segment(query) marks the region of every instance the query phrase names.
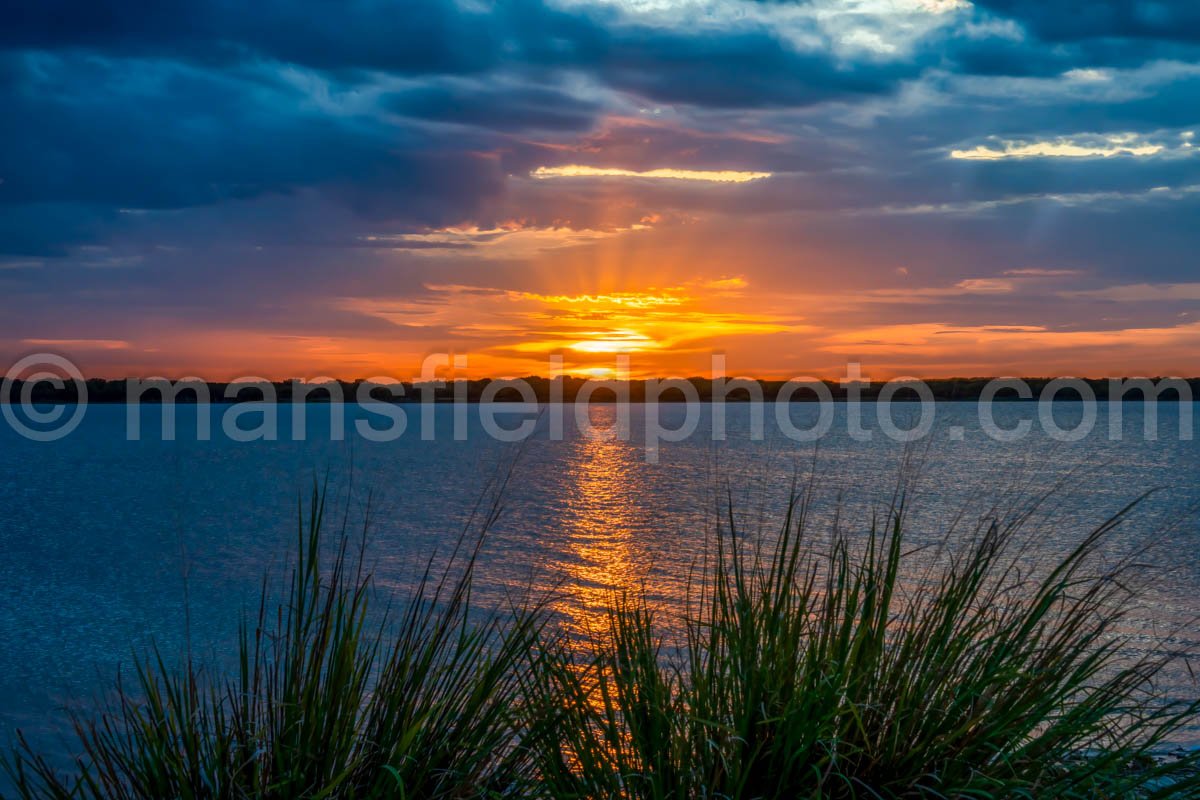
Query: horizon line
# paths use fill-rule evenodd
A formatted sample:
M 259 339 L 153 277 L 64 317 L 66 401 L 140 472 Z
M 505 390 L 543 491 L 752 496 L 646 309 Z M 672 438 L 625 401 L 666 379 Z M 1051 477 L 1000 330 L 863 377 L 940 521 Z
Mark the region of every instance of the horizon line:
M 943 377 L 909 375 L 889 378 L 873 378 L 866 376 L 854 379 L 843 376 L 835 378 L 807 375 L 797 375 L 789 378 L 730 375 L 714 377 L 699 375 L 678 376 L 664 375 L 652 377 L 610 376 L 567 374 L 550 377 L 536 374 L 468 377 L 445 376 L 397 378 L 386 378 L 390 383 L 421 384 L 440 382 L 449 385 L 462 382 L 535 381 L 550 383 L 556 380 L 607 383 L 635 383 L 677 381 L 693 382 L 738 381 L 755 381 L 761 383 L 784 383 L 794 380 L 833 383 L 885 384 L 892 382 L 914 382 L 937 383 L 1007 380 L 1046 381 L 1069 379 L 1093 382 L 1119 380 L 1167 380 L 1200 381 L 1200 373 L 1192 375 L 1162 374 L 1083 375 L 1079 374 L 1022 374 L 958 375 Z M 331 382 L 351 384 L 373 382 L 384 376 L 346 378 L 327 376 L 317 378 L 248 376 L 228 379 L 209 379 L 194 374 L 175 376 L 163 375 L 106 377 L 95 375 L 82 377 L 85 382 L 101 381 L 111 383 L 135 381 L 148 382 L 166 380 L 174 383 L 199 381 L 208 384 L 252 384 L 257 383 L 319 385 Z M 11 378 L 13 384 L 30 382 L 20 378 Z

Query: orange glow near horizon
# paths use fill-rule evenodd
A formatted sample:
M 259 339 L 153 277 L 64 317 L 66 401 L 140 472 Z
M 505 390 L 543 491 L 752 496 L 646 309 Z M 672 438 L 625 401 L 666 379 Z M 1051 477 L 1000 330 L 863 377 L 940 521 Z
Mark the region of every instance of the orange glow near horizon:
M 606 380 L 618 376 L 618 357 L 628 356 L 628 377 L 712 376 L 712 354 L 724 355 L 726 375 L 782 379 L 799 376 L 835 379 L 844 376 L 846 363 L 859 362 L 871 378 L 1003 375 L 1076 375 L 1086 377 L 1196 374 L 1194 353 L 1200 352 L 1200 321 L 1154 328 L 1061 331 L 1039 326 L 1005 325 L 963 326 L 937 322 L 839 328 L 791 315 L 752 297 L 706 296 L 701 286 L 668 291 L 657 290 L 616 296 L 546 295 L 465 287 L 443 287 L 436 302 L 356 301 L 344 307 L 394 324 L 396 336 L 288 336 L 249 331 L 227 331 L 154 338 L 150 348 L 133 337 L 117 346 L 107 340 L 27 340 L 18 352 L 53 351 L 73 359 L 88 377 L 194 377 L 222 381 L 250 376 L 273 380 L 322 376 L 345 379 L 386 377 L 404 380 L 419 378 L 424 358 L 439 352 L 467 357 L 467 369 L 452 373 L 457 377 L 511 377 L 562 374 Z M 425 330 L 438 331 L 433 337 L 410 338 Z
M 470 272 L 439 266 L 438 277 L 393 295 L 329 297 L 328 310 L 341 327 L 330 327 L 319 313 L 298 322 L 304 333 L 272 332 L 255 327 L 190 330 L 159 321 L 111 338 L 31 337 L 12 344 L 14 359 L 31 352 L 57 352 L 74 360 L 86 375 L 100 377 L 197 377 L 217 381 L 253 376 L 275 380 L 316 377 L 417 379 L 429 354 L 451 353 L 468 358 L 465 370 L 438 370 L 438 377 L 514 377 L 558 374 L 606 380 L 618 376 L 618 357 L 628 355 L 628 378 L 713 376 L 713 354 L 725 357 L 725 375 L 781 379 L 797 377 L 842 378 L 849 362 L 859 362 L 870 378 L 1006 375 L 1190 375 L 1199 373 L 1200 323 L 1183 314 L 1154 325 L 1098 321 L 1071 329 L 1029 323 L 951 324 L 947 307 L 960 319 L 962 303 L 1021 308 L 1021 293 L 1050 286 L 1067 302 L 1102 302 L 1110 306 L 1200 295 L 1200 284 L 1144 285 L 1079 291 L 1075 269 L 1021 268 L 912 286 L 908 270 L 895 270 L 893 281 L 855 289 L 834 261 L 797 257 L 797 272 L 787 284 L 761 270 L 752 247 L 743 252 L 744 265 L 693 240 L 690 222 L 674 230 L 663 217 L 631 204 L 619 192 L 610 199 L 612 212 L 652 220 L 659 244 L 617 217 L 596 224 L 609 233 L 572 246 L 558 246 L 580 232 L 568 225 L 540 229 L 517 220 L 482 229 L 464 226 L 435 235 L 484 237 L 483 268 Z M 526 247 L 522 262 L 492 260 L 497 249 Z M 425 265 L 446 265 L 444 254 L 421 254 Z M 804 286 L 802 294 L 779 290 L 780 285 Z

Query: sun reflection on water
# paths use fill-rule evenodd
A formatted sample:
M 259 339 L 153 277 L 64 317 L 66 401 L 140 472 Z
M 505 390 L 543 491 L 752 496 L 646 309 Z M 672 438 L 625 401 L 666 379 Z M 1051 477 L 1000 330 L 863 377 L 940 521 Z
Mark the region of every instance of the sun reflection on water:
M 634 540 L 635 532 L 645 528 L 637 488 L 643 477 L 638 474 L 641 464 L 637 447 L 617 435 L 615 406 L 592 405 L 589 410 L 591 427 L 580 433 L 568 462 L 566 481 L 568 498 L 563 521 L 567 539 L 560 565 L 566 578 L 565 597 L 559 609 L 572 633 L 593 636 L 607 626 L 607 611 L 615 591 L 637 588 L 649 567 L 637 554 L 642 551 Z

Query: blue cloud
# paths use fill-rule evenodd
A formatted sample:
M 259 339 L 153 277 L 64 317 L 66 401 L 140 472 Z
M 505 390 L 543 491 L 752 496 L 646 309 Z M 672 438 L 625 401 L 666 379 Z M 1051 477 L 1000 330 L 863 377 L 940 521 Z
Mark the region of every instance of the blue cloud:
M 207 2 L 42 0 L 11 9 L 0 36 L 0 256 L 48 259 L 47 268 L 0 270 L 12 331 L 61 307 L 96 316 L 96 297 L 115 298 L 106 321 L 118 319 L 122 303 L 203 318 L 266 309 L 263 325 L 310 312 L 335 293 L 417 296 L 427 280 L 484 281 L 468 254 L 425 262 L 411 242 L 402 249 L 367 238 L 462 223 L 487 226 L 514 219 L 540 225 L 638 224 L 643 216 L 724 221 L 733 230 L 762 226 L 761 246 L 780 262 L 803 246 L 843 255 L 865 272 L 906 263 L 992 274 L 1018 262 L 1062 262 L 1110 277 L 1182 278 L 1194 272 L 1196 196 L 1148 195 L 1155 188 L 1200 185 L 1200 157 L 953 162 L 950 150 L 1006 137 L 1033 140 L 1112 132 L 1182 138 L 1200 123 L 1200 8 L 1193 2 L 1105 2 L 1089 4 L 1024 0 L 984 0 L 902 52 L 856 51 L 793 41 L 770 27 L 657 24 L 527 0 L 488 4 L 433 0 Z M 772 171 L 777 177 L 746 187 L 537 183 L 524 179 L 537 166 L 574 163 L 628 167 L 726 168 Z M 735 239 L 707 234 L 688 227 L 696 253 Z M 337 315 L 337 325 L 384 324 Z M 100 270 L 105 259 L 127 267 Z
M 976 5 L 1021 22 L 1040 38 L 1056 42 L 1092 39 L 1157 39 L 1200 43 L 1200 6 L 1191 0 L 1095 0 L 1082 6 L 1073 3 L 1051 2 L 1044 0 L 976 0 Z

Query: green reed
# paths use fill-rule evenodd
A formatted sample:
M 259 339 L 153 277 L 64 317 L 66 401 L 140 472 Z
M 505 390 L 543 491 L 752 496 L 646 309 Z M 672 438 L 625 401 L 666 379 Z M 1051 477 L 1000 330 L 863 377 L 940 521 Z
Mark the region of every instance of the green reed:
M 1116 631 L 1132 600 L 1140 567 L 1132 558 L 1106 564 L 1101 548 L 1129 509 L 1096 528 L 1056 563 L 1031 568 L 1028 541 L 1018 536 L 1025 518 L 989 522 L 933 565 L 904 550 L 904 508 L 895 506 L 865 532 L 844 531 L 836 522 L 820 544 L 810 539 L 808 509 L 798 500 L 767 552 L 743 543 L 732 514 L 716 535 L 715 554 L 700 568 L 685 617 L 684 645 L 668 649 L 644 593 L 625 594 L 609 610 L 609 625 L 582 650 L 560 641 L 545 702 L 562 710 L 541 767 L 549 796 L 600 798 L 1092 798 L 1200 796 L 1199 754 L 1162 759 L 1164 741 L 1199 719 L 1200 703 L 1166 703 L 1154 695 L 1154 681 L 1178 654 L 1149 655 L 1130 661 L 1122 653 L 1129 641 Z
M 1026 514 L 989 521 L 937 554 L 907 550 L 903 503 L 886 510 L 864 531 L 813 523 L 803 498 L 792 501 L 777 534 L 764 543 L 742 534 L 731 512 L 712 534 L 677 626 L 665 625 L 643 591 L 614 594 L 606 628 L 584 639 L 557 626 L 545 597 L 486 613 L 474 608 L 471 594 L 482 536 L 463 536 L 440 576 L 431 566 L 399 609 L 368 614 L 375 590 L 354 536 L 326 536 L 323 495 L 314 491 L 282 602 L 274 604 L 265 582 L 258 614 L 241 625 L 235 674 L 213 677 L 187 656 L 178 668 L 156 653 L 140 661 L 109 707 L 71 719 L 80 754 L 71 770 L 59 770 L 22 739 L 3 763 L 19 796 L 31 798 L 989 798 L 1168 798 L 1200 796 L 1200 752 L 1163 757 L 1169 742 L 1200 720 L 1200 703 L 1167 702 L 1155 693 L 1155 680 L 1185 652 L 1133 656 L 1120 626 L 1141 585 L 1137 553 L 1114 561 L 1105 548 L 1129 508 L 1095 529 L 1052 562 L 1030 551 Z M 486 532 L 496 516 L 493 508 L 478 526 Z M 680 642 L 663 632 L 682 627 Z
M 114 706 L 95 719 L 75 716 L 72 723 L 82 753 L 73 771 L 63 775 L 24 742 L 5 764 L 22 797 L 153 798 L 439 798 L 524 796 L 522 785 L 532 773 L 532 754 L 522 746 L 522 689 L 544 617 L 534 608 L 481 616 L 471 611 L 470 594 L 478 543 L 463 538 L 439 579 L 428 569 L 399 613 L 384 611 L 373 624 L 368 612 L 373 590 L 360 547 L 354 556 L 344 527 L 331 549 L 324 536 L 325 514 L 323 495 L 314 491 L 306 524 L 300 527 L 294 565 L 284 601 L 274 606 L 265 585 L 257 617 L 241 625 L 236 675 L 213 681 L 190 658 L 176 670 L 158 654 L 138 663 L 132 687 L 120 686 Z

